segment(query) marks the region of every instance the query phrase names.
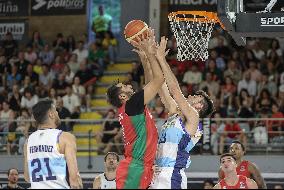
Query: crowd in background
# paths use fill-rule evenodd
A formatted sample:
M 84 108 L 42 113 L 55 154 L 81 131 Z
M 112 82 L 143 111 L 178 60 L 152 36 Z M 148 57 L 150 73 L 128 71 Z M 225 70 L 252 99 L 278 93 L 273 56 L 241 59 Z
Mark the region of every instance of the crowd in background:
M 91 101 L 94 96 L 94 85 L 97 79 L 102 76 L 104 70 L 108 64 L 113 64 L 116 60 L 117 41 L 113 36 L 111 32 L 106 32 L 102 38 L 98 38 L 93 42 L 88 42 L 86 33 L 76 37 L 70 35 L 65 37 L 63 33 L 58 33 L 53 42 L 49 42 L 42 38 L 39 31 L 35 31 L 27 44 L 19 43 L 13 39 L 12 33 L 6 33 L 5 40 L 0 43 L 0 144 L 0 148 L 7 149 L 8 154 L 16 151 L 21 154 L 22 152 L 22 146 L 18 149 L 17 143 L 23 143 L 28 134 L 36 130 L 36 126 L 33 123 L 24 121 L 31 119 L 31 108 L 37 103 L 39 99 L 48 97 L 54 101 L 61 119 L 78 119 L 81 112 L 91 112 Z M 62 123 L 59 128 L 66 131 L 72 130 L 72 124 Z M 23 136 L 24 139 L 19 138 L 17 135 Z M 8 143 L 8 147 L 3 145 Z

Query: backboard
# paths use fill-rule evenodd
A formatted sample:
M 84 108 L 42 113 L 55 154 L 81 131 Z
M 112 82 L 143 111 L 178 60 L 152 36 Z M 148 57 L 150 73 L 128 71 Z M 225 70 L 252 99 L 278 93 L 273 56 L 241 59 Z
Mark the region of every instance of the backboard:
M 228 33 L 232 36 L 238 46 L 243 46 L 246 44 L 246 37 L 284 37 L 284 1 L 282 0 L 232 0 L 217 0 L 217 13 L 219 18 L 224 25 Z M 254 3 L 255 7 L 252 7 L 253 4 L 247 4 L 249 3 Z M 274 9 L 277 4 L 277 10 Z M 261 9 L 257 10 L 258 6 Z M 253 12 L 251 10 L 257 11 Z M 243 2 L 246 1 L 246 3 Z M 251 5 L 249 6 L 245 5 Z

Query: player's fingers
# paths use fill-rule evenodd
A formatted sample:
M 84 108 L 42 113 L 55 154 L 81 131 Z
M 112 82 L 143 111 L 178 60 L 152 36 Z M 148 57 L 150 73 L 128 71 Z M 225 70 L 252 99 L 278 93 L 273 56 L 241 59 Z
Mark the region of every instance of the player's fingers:
M 169 48 L 165 53 L 165 56 L 167 56 L 170 50 Z

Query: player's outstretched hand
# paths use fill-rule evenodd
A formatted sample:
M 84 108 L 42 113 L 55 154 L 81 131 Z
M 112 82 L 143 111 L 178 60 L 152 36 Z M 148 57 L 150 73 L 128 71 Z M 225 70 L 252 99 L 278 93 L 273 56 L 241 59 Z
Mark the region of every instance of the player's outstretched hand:
M 143 36 L 142 34 L 141 38 L 137 38 L 136 37 L 137 41 L 132 40 L 130 43 L 137 49 L 142 51 L 146 53 L 147 54 L 155 54 L 156 52 L 157 45 L 155 41 L 154 30 L 150 28 L 149 27 L 147 34 L 148 35 Z
M 166 57 L 169 51 L 169 50 L 170 49 L 166 50 L 167 46 L 167 43 L 168 39 L 164 36 L 162 37 L 161 38 L 160 44 L 157 46 L 156 56 L 158 59 L 162 59 Z

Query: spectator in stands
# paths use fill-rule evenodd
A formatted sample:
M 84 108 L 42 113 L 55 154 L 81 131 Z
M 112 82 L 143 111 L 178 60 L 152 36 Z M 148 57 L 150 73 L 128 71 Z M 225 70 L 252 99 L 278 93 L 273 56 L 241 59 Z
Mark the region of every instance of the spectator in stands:
M 72 53 L 76 48 L 76 44 L 75 37 L 73 35 L 69 35 L 67 38 L 66 42 L 66 46 L 67 52 Z
M 88 60 L 91 65 L 92 65 L 92 69 L 97 71 L 96 72 L 100 75 L 101 75 L 103 71 L 106 66 L 105 64 L 106 62 L 106 53 L 103 49 L 101 44 L 99 43 L 94 42 L 93 44 L 92 42 L 91 48 L 89 50 Z
M 10 169 L 9 169 L 7 173 L 8 177 L 8 184 L 5 186 L 1 188 L 4 189 L 25 189 L 21 187 L 16 183 L 18 183 L 19 175 L 19 173 L 17 169 L 16 168 L 12 168 Z
M 3 42 L 2 41 L 2 46 L 5 50 L 5 56 L 8 58 L 13 57 L 11 56 L 16 55 L 16 52 L 18 48 L 18 44 L 17 43 L 13 38 L 13 34 L 11 32 L 7 32 L 5 36 L 5 38 Z
M 17 66 L 19 71 L 22 76 L 24 76 L 27 70 L 27 67 L 29 63 L 30 62 L 26 60 L 25 57 L 23 50 L 22 52 L 21 50 L 18 54 L 18 58 L 16 62 L 15 63 L 16 67 Z
M 223 133 L 222 133 L 220 138 L 219 153 L 222 154 L 224 153 L 224 149 L 225 143 L 228 144 L 228 143 L 231 144 L 234 140 L 238 140 L 242 142 L 245 146 L 247 141 L 247 140 L 245 135 L 237 122 L 228 120 L 226 123 Z M 230 118 L 234 118 L 234 115 L 229 115 Z
M 38 101 L 38 95 L 34 94 L 33 93 L 31 89 L 27 88 L 24 91 L 24 96 L 22 96 L 21 103 L 21 107 L 23 108 L 27 108 L 30 112 L 31 110 L 31 109 Z
M 25 131 L 27 131 L 30 124 L 28 121 L 24 121 L 26 120 L 30 120 L 31 119 L 31 115 L 29 113 L 28 109 L 24 108 L 21 108 L 19 113 L 19 117 L 17 117 L 17 127 L 16 131 L 22 133 L 23 135 Z
M 64 96 L 66 93 L 66 88 L 68 85 L 68 84 L 65 80 L 65 75 L 62 73 L 60 73 L 57 80 L 56 78 L 53 82 L 52 88 L 56 89 L 58 95 L 60 96 Z
M 56 103 L 58 115 L 60 119 L 69 119 L 71 118 L 71 114 L 69 110 L 65 107 L 64 106 L 63 99 L 59 96 L 58 95 Z M 61 122 L 58 128 L 59 129 L 65 131 L 70 131 L 69 127 L 69 123 L 67 122 Z
M 13 111 L 18 111 L 20 110 L 21 100 L 22 96 L 19 91 L 19 85 L 15 84 L 14 83 L 12 90 L 12 92 L 8 95 L 8 99 L 10 107 Z
M 256 40 L 253 47 L 252 52 L 253 50 L 254 55 L 256 58 L 257 59 L 260 61 L 261 60 L 264 58 L 265 58 L 265 52 L 261 49 L 260 45 L 260 41 L 258 40 Z
M 278 57 L 282 57 L 282 50 L 280 48 L 279 41 L 277 39 L 273 39 L 271 42 L 270 49 L 269 48 L 267 52 L 267 56 L 268 58 L 271 54 L 271 52 L 276 52 L 276 53 Z
M 12 89 L 12 86 L 15 84 L 21 83 L 19 82 L 23 79 L 22 78 L 21 74 L 18 71 L 18 67 L 16 65 L 12 65 L 11 70 L 11 71 L 7 76 L 7 87 L 10 89 Z
M 58 33 L 56 39 L 53 43 L 53 47 L 55 51 L 57 51 L 62 52 L 66 47 L 66 43 L 64 39 L 64 37 L 62 33 Z
M 107 51 L 108 56 L 110 63 L 110 64 L 114 64 L 116 61 L 117 53 L 118 49 L 117 45 L 118 47 L 118 42 L 116 38 L 114 38 L 113 33 L 109 31 L 108 30 L 105 34 L 105 36 L 102 42 L 103 49 L 106 51 Z
M 76 49 L 72 52 L 77 55 L 78 58 L 77 59 L 79 63 L 83 61 L 83 60 L 88 58 L 89 53 L 87 49 L 84 49 L 84 43 L 83 41 L 79 41 L 77 44 L 77 49 Z
M 225 43 L 224 38 L 220 37 L 219 36 L 218 41 L 217 47 L 215 47 L 216 52 L 217 52 L 220 57 L 225 57 L 223 58 L 228 59 L 231 53 L 231 52 L 229 48 Z
M 2 110 L 0 112 L 0 119 L 2 124 L 5 123 L 7 123 L 9 119 L 14 117 L 15 113 L 11 108 L 10 110 L 10 105 L 8 101 L 4 100 L 6 101 L 3 101 L 2 106 Z
M 266 145 L 268 142 L 268 137 L 267 130 L 268 132 L 269 121 L 262 120 L 255 123 L 255 126 L 252 131 L 253 133 L 254 140 L 255 144 Z M 270 110 L 266 108 L 262 108 L 260 111 L 260 118 L 264 119 L 269 117 L 269 114 Z
M 86 82 L 90 80 L 94 77 L 93 72 L 89 69 L 87 67 L 87 61 L 86 59 L 80 63 L 80 67 L 79 71 L 75 74 L 75 77 L 79 77 L 81 82 L 81 84 L 85 84 Z
M 260 111 L 262 108 L 266 108 L 270 110 L 271 110 L 272 105 L 277 102 L 275 100 L 271 95 L 270 93 L 266 88 L 261 91 L 259 96 L 256 101 L 256 111 Z
M 24 94 L 25 89 L 28 89 L 26 88 L 33 90 L 35 89 L 31 82 L 31 80 L 29 76 L 25 76 L 23 83 L 21 86 L 20 90 L 18 91 L 22 94 Z
M 209 179 L 208 179 L 204 181 L 203 184 L 203 189 L 213 189 L 214 185 L 214 184 L 213 180 Z
M 207 75 L 206 76 L 204 82 L 203 80 L 199 86 L 199 89 L 201 90 L 205 90 L 203 89 L 206 88 L 208 89 L 208 94 L 210 94 L 210 96 L 214 96 L 217 97 L 220 90 L 220 84 L 217 82 L 213 80 L 213 74 L 209 72 L 205 74 Z
M 17 126 L 17 122 L 15 122 L 16 116 L 15 114 L 11 114 L 9 118 L 9 120 L 7 124 L 7 127 L 8 131 L 4 131 L 4 132 L 8 132 L 7 135 L 7 154 L 10 155 L 16 153 L 18 148 L 17 145 L 17 141 L 16 143 L 17 138 L 16 133 Z
M 38 85 L 38 82 L 39 78 L 38 74 L 36 74 L 33 70 L 33 65 L 31 64 L 30 63 L 27 67 L 27 72 L 26 70 L 25 76 L 29 76 L 30 78 L 31 86 L 34 87 Z
M 95 97 L 95 90 L 93 85 L 88 85 L 86 88 L 86 97 L 90 100 L 94 99 Z
M 75 74 L 73 73 L 68 65 L 65 65 L 63 71 L 64 76 L 65 74 L 65 80 L 68 84 L 72 84 L 73 82 L 73 81 Z
M 220 120 L 213 120 L 211 124 L 211 139 L 212 151 L 214 155 L 217 155 L 218 153 L 218 145 L 221 133 L 224 131 L 225 125 L 221 120 L 220 121 L 221 117 L 221 116 L 219 112 L 215 112 L 213 117 L 214 119 L 218 119 Z
M 245 49 L 244 54 L 244 56 L 242 58 L 242 63 L 241 61 L 242 65 L 241 64 L 242 68 L 243 71 L 248 69 L 249 68 L 249 64 L 251 61 L 256 62 L 257 62 L 257 60 L 254 55 L 253 51 L 249 49 Z
M 276 97 L 277 91 L 277 84 L 273 81 L 275 80 L 271 80 L 274 79 L 270 77 L 266 74 L 263 74 L 259 83 L 258 84 L 257 91 L 259 92 L 258 96 L 259 96 L 263 89 L 267 89 L 272 96 L 275 97 Z
M 207 65 L 204 72 L 203 73 L 203 78 L 205 78 L 206 73 L 210 72 L 210 74 L 211 72 L 213 76 L 212 77 L 213 80 L 217 82 L 221 82 L 223 80 L 223 76 L 221 70 L 220 70 L 216 67 L 216 63 L 215 60 L 211 60 L 213 59 L 209 60 L 208 59 Z
M 237 64 L 235 60 L 230 60 L 228 63 L 228 68 L 229 69 L 225 70 L 224 74 L 224 78 L 226 78 L 228 76 L 232 78 L 235 84 L 239 84 L 238 83 L 242 78 L 242 71 L 237 68 Z
M 254 100 L 252 96 L 250 96 L 247 90 L 248 89 L 241 89 L 240 94 L 239 92 L 239 96 L 237 96 L 237 102 L 236 100 L 238 108 L 240 108 L 243 104 L 244 100 L 246 102 L 246 106 L 250 109 L 252 110 L 253 108 Z
M 118 133 L 121 127 L 118 121 L 105 121 L 103 124 L 103 130 L 95 133 L 96 141 L 98 142 L 99 146 L 99 153 L 101 153 L 105 154 L 110 151 L 112 147 L 114 142 L 114 138 Z M 115 118 L 115 111 L 111 109 L 108 112 L 105 119 L 110 120 L 116 119 Z
M 202 80 L 202 74 L 198 69 L 196 65 L 192 65 L 191 70 L 186 71 L 183 78 L 183 82 L 187 84 L 192 91 L 193 92 L 198 90 L 198 87 Z
M 249 65 L 248 71 L 249 71 L 251 75 L 251 79 L 257 82 L 258 83 L 261 79 L 262 74 L 261 73 L 258 69 L 257 66 L 256 62 L 252 61 L 251 62 L 250 60 Z
M 230 76 L 226 76 L 228 77 L 225 77 L 225 83 L 226 84 L 222 85 L 221 90 L 224 91 L 224 95 L 227 96 L 227 95 L 236 94 L 237 88 L 235 84 L 234 83 L 233 79 Z
M 41 58 L 42 59 L 44 64 L 51 65 L 54 59 L 54 55 L 55 57 L 53 50 L 51 50 L 49 44 L 46 44 L 43 49 L 39 54 L 39 58 Z
M 46 90 L 50 89 L 52 85 L 52 83 L 54 79 L 54 75 L 50 72 L 49 67 L 47 64 L 43 64 L 42 67 L 42 74 L 39 75 L 39 85 L 40 87 L 45 89 Z
M 42 39 L 39 31 L 34 31 L 32 35 L 32 39 L 28 42 L 28 46 L 35 46 L 40 50 L 42 50 L 43 49 L 45 44 L 43 39 Z
M 25 54 L 25 59 L 31 63 L 34 64 L 34 63 L 37 58 L 37 53 L 35 51 L 32 46 L 27 46 Z
M 80 105 L 80 100 L 78 96 L 73 93 L 72 86 L 68 85 L 67 85 L 65 89 L 66 93 L 66 95 L 62 97 L 63 102 L 63 106 L 67 108 L 71 114 L 71 118 L 78 118 L 79 116 L 79 108 L 81 104 Z
M 74 80 L 72 87 L 73 91 L 73 93 L 79 97 L 80 98 L 84 97 L 86 94 L 86 90 L 84 86 L 80 84 L 80 79 L 79 77 L 75 77 Z
M 269 121 L 268 126 L 268 130 L 269 136 L 270 138 L 274 138 L 282 135 L 284 135 L 280 133 L 284 131 L 284 123 L 283 121 L 279 121 L 275 120 L 276 121 Z M 271 118 L 284 118 L 284 114 L 283 113 L 279 111 L 279 107 L 277 103 L 273 103 L 272 106 L 272 113 Z
M 284 85 L 281 85 L 279 88 L 278 96 L 277 97 L 277 101 L 279 105 L 279 111 L 281 111 L 284 115 Z
M 109 31 L 111 31 L 111 26 L 112 18 L 109 14 L 105 13 L 103 5 L 99 5 L 98 8 L 98 12 L 97 16 L 94 17 L 92 25 L 92 28 L 96 35 L 96 40 L 97 40 L 101 41 L 104 37 L 106 32 Z
M 81 99 L 81 103 L 80 110 L 81 113 L 88 112 L 92 112 L 92 109 L 91 100 L 85 96 L 84 95 Z
M 42 68 L 43 63 L 41 59 L 39 58 L 37 58 L 33 67 L 33 71 L 37 74 L 39 75 L 43 73 Z
M 61 73 L 63 73 L 63 70 L 65 65 L 61 56 L 59 55 L 57 55 L 54 61 L 54 63 L 51 68 L 51 71 L 55 74 L 53 75 L 57 76 Z
M 78 63 L 77 56 L 78 58 L 77 54 L 72 53 L 70 58 L 69 59 L 69 60 L 67 64 L 70 68 L 70 69 L 73 73 L 77 73 L 77 72 L 79 69 L 80 68 L 80 64 Z
M 243 78 L 240 82 L 239 80 L 238 87 L 238 95 L 239 95 L 241 90 L 244 89 L 246 89 L 248 91 L 249 95 L 254 97 L 255 96 L 257 95 L 257 86 L 256 81 L 255 81 L 251 79 L 251 75 L 250 72 L 246 71 L 243 75 Z
M 218 52 L 217 54 L 216 50 L 212 50 L 210 51 L 210 55 L 209 59 L 211 59 L 215 60 L 217 68 L 221 70 L 222 71 L 224 71 L 226 67 L 226 65 L 225 61 L 222 57 L 218 56 Z

